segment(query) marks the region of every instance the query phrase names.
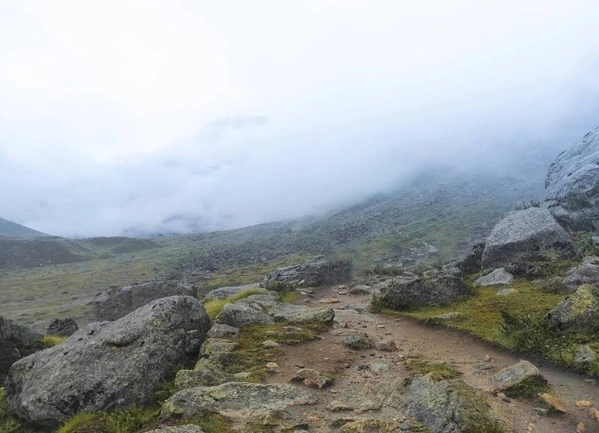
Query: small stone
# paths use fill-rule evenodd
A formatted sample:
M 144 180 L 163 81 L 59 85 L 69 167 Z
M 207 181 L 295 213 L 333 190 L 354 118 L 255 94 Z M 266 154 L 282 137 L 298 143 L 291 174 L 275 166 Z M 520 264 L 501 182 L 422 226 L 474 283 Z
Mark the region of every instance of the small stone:
M 549 413 L 549 409 L 542 407 L 534 407 L 533 410 L 540 415 L 545 416 Z
M 342 342 L 346 346 L 352 349 L 357 350 L 361 350 L 368 349 L 372 348 L 373 344 L 369 337 L 364 334 L 355 334 L 353 335 L 349 335 L 343 338 Z
M 397 350 L 397 347 L 394 341 L 390 340 L 381 340 L 375 343 L 375 349 L 380 351 L 389 352 L 393 352 Z
M 507 288 L 509 289 L 504 289 L 497 292 L 496 295 L 497 296 L 503 297 L 518 293 L 518 290 L 511 288 Z
M 349 411 L 353 411 L 354 409 L 353 407 L 349 405 L 337 400 L 332 400 L 327 407 L 328 410 L 334 412 Z
M 278 371 L 280 367 L 279 366 L 276 362 L 270 362 L 265 365 L 268 372 L 274 372 Z
M 267 340 L 262 343 L 262 346 L 267 349 L 276 348 L 280 346 L 280 344 L 272 340 Z
M 360 404 L 359 409 L 361 412 L 376 411 L 380 410 L 382 406 L 383 405 L 379 402 L 372 400 L 365 400 Z
M 463 314 L 459 312 L 450 312 L 441 315 L 435 316 L 434 315 L 433 319 L 442 320 L 455 320 L 460 318 L 464 315 Z
M 329 298 L 324 298 L 319 301 L 320 303 L 329 304 L 335 303 L 339 303 L 341 301 L 337 298 L 332 298 L 333 297 Z
M 589 401 L 577 401 L 575 404 L 580 407 L 591 407 L 592 405 L 593 404 Z
M 563 413 L 567 413 L 567 410 L 564 405 L 560 400 L 548 393 L 544 393 L 539 396 L 539 398 L 544 404 L 548 406 L 551 411 L 556 412 Z
M 375 373 L 378 374 L 380 374 L 385 372 L 389 370 L 389 365 L 384 363 L 374 363 L 370 365 L 370 370 Z
M 588 345 L 582 345 L 579 350 L 575 356 L 574 362 L 577 364 L 585 364 L 593 362 L 597 360 L 597 355 L 595 351 Z
M 577 426 L 576 433 L 585 433 L 586 427 L 585 429 L 585 424 L 581 422 Z
M 291 380 L 293 382 L 300 382 L 309 387 L 319 389 L 332 385 L 334 380 L 330 375 L 311 369 L 302 369 L 295 373 Z

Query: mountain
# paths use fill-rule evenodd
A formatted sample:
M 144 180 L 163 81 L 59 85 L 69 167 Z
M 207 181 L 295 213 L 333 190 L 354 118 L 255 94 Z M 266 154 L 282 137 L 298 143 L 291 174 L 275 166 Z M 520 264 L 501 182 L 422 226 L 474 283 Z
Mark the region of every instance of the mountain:
M 10 238 L 27 239 L 31 239 L 48 236 L 48 235 L 29 228 L 27 227 L 2 218 L 0 218 L 0 237 Z

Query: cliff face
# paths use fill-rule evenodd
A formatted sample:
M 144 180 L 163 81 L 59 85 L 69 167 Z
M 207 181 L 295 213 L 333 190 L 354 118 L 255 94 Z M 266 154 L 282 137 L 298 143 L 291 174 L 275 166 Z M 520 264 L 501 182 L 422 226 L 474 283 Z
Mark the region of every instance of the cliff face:
M 545 205 L 559 222 L 570 230 L 576 230 L 595 231 L 599 229 L 599 127 L 593 131 L 587 134 L 571 148 L 561 153 L 552 164 L 548 173 L 545 186 L 546 190 Z

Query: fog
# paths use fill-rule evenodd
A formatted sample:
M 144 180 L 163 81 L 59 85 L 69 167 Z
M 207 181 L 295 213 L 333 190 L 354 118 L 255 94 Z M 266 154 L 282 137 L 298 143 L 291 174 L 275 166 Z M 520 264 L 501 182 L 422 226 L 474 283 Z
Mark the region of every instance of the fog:
M 547 160 L 599 124 L 599 3 L 595 1 L 394 1 L 390 0 L 204 1 L 107 0 L 100 2 L 15 0 L 0 3 L 0 216 L 53 235 L 83 236 L 218 230 L 317 213 L 389 191 L 427 167 L 442 165 L 470 170 L 507 170 L 533 151 Z

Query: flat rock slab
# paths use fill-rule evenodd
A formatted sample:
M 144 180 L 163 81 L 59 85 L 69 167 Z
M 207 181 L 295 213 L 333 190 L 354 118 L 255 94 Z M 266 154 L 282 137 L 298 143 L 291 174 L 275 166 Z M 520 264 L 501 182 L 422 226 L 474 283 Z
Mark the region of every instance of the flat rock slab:
M 490 273 L 479 278 L 475 281 L 475 285 L 480 286 L 507 285 L 513 282 L 513 275 L 508 272 L 503 268 L 498 268 Z
M 284 321 L 289 323 L 304 324 L 325 324 L 330 323 L 334 320 L 335 316 L 334 310 L 327 308 L 313 308 L 283 303 L 278 303 L 268 310 L 268 314 L 278 321 Z
M 237 328 L 250 325 L 261 324 L 273 324 L 274 320 L 272 317 L 265 313 L 256 310 L 248 306 L 240 304 L 227 304 L 216 318 L 216 323 L 228 325 Z
M 183 417 L 188 418 L 210 413 L 214 413 L 233 418 L 243 418 L 263 415 L 274 410 L 282 410 L 295 405 L 309 405 L 317 403 L 317 398 L 309 391 L 290 384 L 264 384 L 232 382 L 213 387 L 197 387 L 180 391 L 173 395 L 163 404 L 161 414 L 162 419 Z

